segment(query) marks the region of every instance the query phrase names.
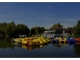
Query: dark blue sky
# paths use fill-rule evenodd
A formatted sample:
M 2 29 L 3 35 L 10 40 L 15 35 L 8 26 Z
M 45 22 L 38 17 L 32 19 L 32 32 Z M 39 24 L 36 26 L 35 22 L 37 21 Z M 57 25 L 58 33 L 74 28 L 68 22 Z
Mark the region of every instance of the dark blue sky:
M 14 21 L 16 24 L 21 23 L 26 25 L 30 28 L 36 26 L 42 26 L 46 28 L 48 28 L 52 26 L 53 24 L 57 23 L 61 23 L 61 24 L 65 26 L 63 27 L 71 27 L 75 25 L 80 18 L 80 3 L 78 2 L 79 3 L 73 2 L 75 3 L 68 3 L 70 2 L 66 3 L 68 2 L 63 3 L 59 2 L 56 2 L 52 3 L 54 2 L 49 3 L 51 2 L 47 3 L 49 2 L 43 3 L 38 2 L 40 3 L 36 2 L 38 3 L 31 2 L 33 3 L 29 2 L 31 3 L 27 2 L 18 2 L 20 3 L 16 2 L 17 3 L 13 2 L 12 3 L 10 2 L 11 3 L 5 2 L 0 2 L 0 22 L 8 22 L 6 23 Z

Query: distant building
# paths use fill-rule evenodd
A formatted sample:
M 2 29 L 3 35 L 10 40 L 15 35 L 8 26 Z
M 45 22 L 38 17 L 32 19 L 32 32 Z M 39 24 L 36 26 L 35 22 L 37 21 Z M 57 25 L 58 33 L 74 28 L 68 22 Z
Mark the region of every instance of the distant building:
M 66 29 L 65 28 L 65 33 L 69 33 L 71 36 L 72 34 L 73 29 L 74 28 L 70 27 Z
M 63 29 L 56 29 L 52 30 L 44 31 L 44 32 L 43 36 L 46 37 L 60 37 L 64 35 L 65 34 Z
M 61 37 L 71 35 L 73 33 L 71 33 L 73 29 L 69 29 L 69 28 L 66 29 L 64 28 L 57 27 L 51 30 L 44 31 L 44 32 L 43 36 L 46 37 Z

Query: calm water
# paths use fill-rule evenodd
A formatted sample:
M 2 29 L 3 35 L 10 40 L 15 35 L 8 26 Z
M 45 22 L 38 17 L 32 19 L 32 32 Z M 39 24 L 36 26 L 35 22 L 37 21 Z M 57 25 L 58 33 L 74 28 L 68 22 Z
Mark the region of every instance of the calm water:
M 21 57 L 25 58 L 30 57 L 28 58 L 32 57 L 32 58 L 36 57 L 37 59 L 37 57 L 41 58 L 39 57 L 44 58 L 48 58 L 46 57 L 51 58 L 56 58 L 54 57 L 58 58 L 57 57 L 61 58 L 59 57 L 64 58 L 64 57 L 68 58 L 66 57 L 70 58 L 69 57 L 73 58 L 76 57 L 80 57 L 80 46 L 78 43 L 77 45 L 73 44 L 51 44 L 51 43 L 47 45 L 36 46 L 32 46 L 20 45 L 15 44 L 15 45 L 10 42 L 10 39 L 12 38 L 7 37 L 5 38 L 0 38 L 0 57 L 7 57 L 5 58 L 10 57 L 16 57 L 14 58 L 18 57 L 21 58 L 19 57 L 23 58 Z

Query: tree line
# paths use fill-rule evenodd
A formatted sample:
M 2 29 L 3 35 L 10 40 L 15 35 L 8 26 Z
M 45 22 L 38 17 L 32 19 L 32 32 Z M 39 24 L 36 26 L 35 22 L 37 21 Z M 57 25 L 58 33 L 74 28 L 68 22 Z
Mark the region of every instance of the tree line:
M 30 35 L 41 34 L 46 30 L 48 29 L 46 29 L 43 27 L 37 26 L 30 28 L 32 29 L 27 28 L 29 27 L 24 24 L 18 24 L 20 23 L 16 24 L 15 23 L 13 20 L 12 22 L 8 23 L 5 22 L 1 23 L 0 24 L 0 35 L 4 35 L 13 36 L 26 35 Z M 80 37 L 80 21 L 79 19 L 77 23 L 73 28 L 72 26 L 73 30 L 71 31 L 74 37 Z M 53 24 L 48 30 L 51 30 L 55 28 L 56 27 L 58 27 L 59 29 L 59 27 L 62 28 L 63 28 L 63 25 L 59 23 L 55 24 Z M 67 28 L 67 29 L 71 30 L 68 28 Z
M 13 36 L 25 35 L 34 34 L 39 34 L 43 32 L 45 30 L 44 27 L 39 27 L 41 26 L 32 27 L 30 30 L 26 25 L 22 24 L 19 24 L 18 22 L 17 26 L 14 22 L 15 21 L 11 21 L 13 22 L 7 23 L 6 22 L 0 23 L 0 35 L 4 35 Z

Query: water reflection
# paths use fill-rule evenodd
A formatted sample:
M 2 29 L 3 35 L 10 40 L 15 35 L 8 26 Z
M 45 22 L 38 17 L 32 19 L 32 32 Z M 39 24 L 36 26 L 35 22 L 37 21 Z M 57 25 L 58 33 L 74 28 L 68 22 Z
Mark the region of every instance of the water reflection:
M 37 56 L 41 57 L 39 56 L 46 57 L 44 56 L 49 57 L 54 57 L 52 56 L 57 57 L 65 57 L 63 56 L 68 57 L 77 57 L 75 56 L 80 57 L 80 42 L 72 43 L 56 43 L 58 44 L 54 43 L 51 43 L 47 45 L 31 46 L 20 44 L 16 44 L 18 43 L 11 42 L 11 38 L 9 37 L 4 37 L 6 38 L 2 37 L 0 39 L 0 50 L 1 52 L 0 53 L 2 53 L 1 56 L 12 56 L 10 55 L 15 56 L 17 55 L 18 56 L 31 56 L 29 57 L 34 56 L 36 57 Z M 3 53 L 5 52 L 11 54 L 9 55 Z M 59 48 L 57 49 L 53 47 L 55 47 Z M 35 54 L 37 55 L 34 55 Z
M 77 43 L 52 43 L 53 46 L 58 48 L 58 49 L 62 47 L 63 46 L 75 46 L 80 44 L 80 42 L 75 42 Z
M 38 49 L 42 48 L 46 46 L 48 45 L 40 45 L 36 46 L 32 45 L 33 46 L 26 45 L 22 45 L 22 48 L 29 50 Z
M 77 45 L 80 45 L 80 42 L 76 42 Z
M 77 42 L 73 43 L 61 43 L 55 44 L 57 43 L 52 43 L 53 46 L 58 48 L 59 49 L 63 46 L 72 46 L 73 47 L 73 51 L 75 54 L 75 56 L 80 57 L 80 42 Z
M 79 57 L 80 57 L 80 43 L 77 43 L 73 48 L 74 53 Z
M 28 50 L 39 49 L 44 47 L 48 45 L 49 44 L 43 45 L 30 45 L 32 46 L 28 45 L 19 44 L 15 42 L 16 43 L 11 42 L 12 45 L 16 46 L 21 47 Z
M 9 48 L 14 49 L 14 45 L 13 47 L 10 42 L 11 38 L 9 37 L 7 37 L 3 38 L 5 37 L 0 37 L 0 48 L 7 49 L 5 48 Z
M 68 44 L 66 43 L 59 43 L 55 44 L 57 43 L 52 43 L 53 46 L 58 48 L 59 50 L 62 46 L 66 46 Z

